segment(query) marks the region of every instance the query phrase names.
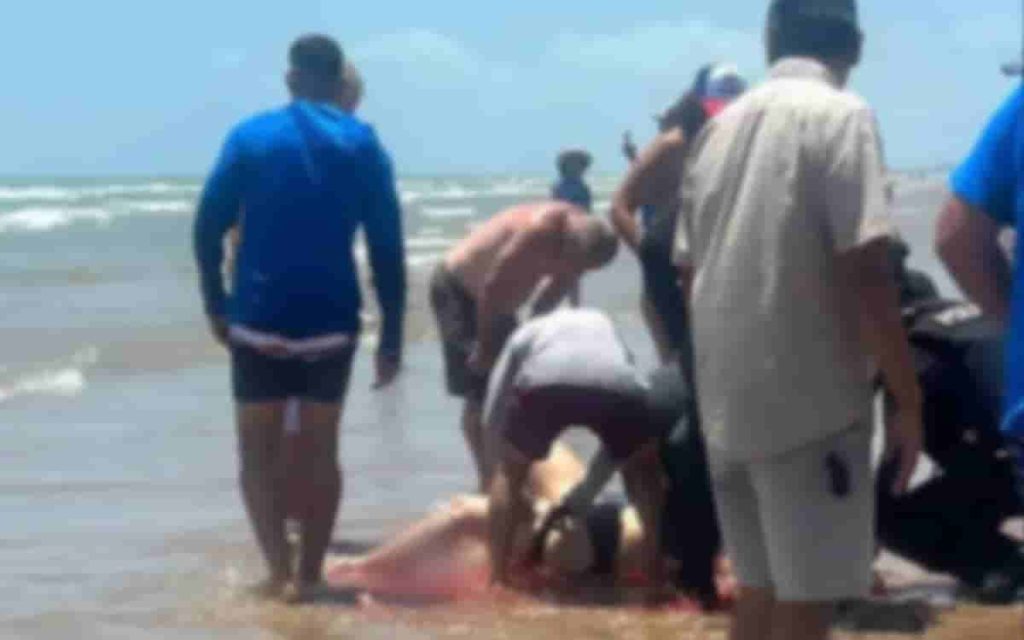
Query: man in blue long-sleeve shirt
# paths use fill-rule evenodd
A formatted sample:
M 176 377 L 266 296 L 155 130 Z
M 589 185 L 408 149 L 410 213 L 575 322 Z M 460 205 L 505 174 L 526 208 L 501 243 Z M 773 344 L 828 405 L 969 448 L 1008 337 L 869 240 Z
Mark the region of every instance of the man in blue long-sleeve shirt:
M 194 228 L 194 241 L 205 308 L 215 338 L 231 350 L 233 390 L 237 405 L 242 494 L 270 574 L 264 593 L 299 599 L 321 582 L 322 564 L 341 498 L 341 471 L 337 461 L 338 425 L 360 327 L 361 297 L 353 251 L 355 232 L 364 229 L 381 314 L 379 347 L 376 358 L 377 387 L 387 386 L 400 368 L 405 297 L 405 263 L 400 211 L 389 159 L 371 129 L 334 105 L 342 84 L 343 55 L 339 46 L 329 37 L 313 35 L 300 37 L 290 48 L 288 86 L 294 100 L 288 106 L 247 119 L 231 131 L 204 189 Z M 303 473 L 308 492 L 295 514 L 301 525 L 301 553 L 295 570 L 285 530 L 287 503 L 284 435 L 285 409 L 290 398 L 299 398 L 299 427 L 306 441 L 301 462 L 287 473 Z M 230 297 L 226 293 L 222 273 L 224 235 L 238 223 L 242 231 Z

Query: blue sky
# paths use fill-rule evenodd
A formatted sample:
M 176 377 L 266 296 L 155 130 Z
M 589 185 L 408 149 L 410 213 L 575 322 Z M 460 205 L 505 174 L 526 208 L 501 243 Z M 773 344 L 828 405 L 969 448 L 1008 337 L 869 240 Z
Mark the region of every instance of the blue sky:
M 752 80 L 764 76 L 761 31 L 767 0 L 643 0 L 619 2 L 521 0 L 517 2 L 298 0 L 273 3 L 185 0 L 171 2 L 39 0 L 8 5 L 0 29 L 0 77 L 5 85 L 0 105 L 0 174 L 202 174 L 208 168 L 225 132 L 239 117 L 286 101 L 282 79 L 286 47 L 295 35 L 312 29 L 336 35 L 365 76 L 368 94 L 360 115 L 377 126 L 401 174 L 548 172 L 553 153 L 563 145 L 587 146 L 596 154 L 598 172 L 622 169 L 617 150 L 621 132 L 630 128 L 641 142 L 653 132 L 651 116 L 684 90 L 698 65 L 708 60 L 734 60 Z M 1012 87 L 998 66 L 1020 55 L 1020 0 L 863 0 L 861 10 L 867 39 L 864 63 L 854 74 L 851 86 L 876 106 L 891 163 L 897 169 L 952 163 L 968 149 L 980 125 Z

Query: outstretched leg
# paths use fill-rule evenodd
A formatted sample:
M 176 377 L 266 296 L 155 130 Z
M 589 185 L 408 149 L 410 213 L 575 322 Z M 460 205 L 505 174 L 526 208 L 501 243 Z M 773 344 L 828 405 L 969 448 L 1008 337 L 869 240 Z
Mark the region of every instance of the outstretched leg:
M 487 587 L 490 570 L 487 552 L 488 518 L 488 501 L 483 495 L 457 497 L 442 508 L 413 524 L 393 539 L 362 557 L 340 561 L 328 570 L 328 577 L 334 584 L 363 588 L 379 594 L 410 596 L 453 597 L 481 591 Z

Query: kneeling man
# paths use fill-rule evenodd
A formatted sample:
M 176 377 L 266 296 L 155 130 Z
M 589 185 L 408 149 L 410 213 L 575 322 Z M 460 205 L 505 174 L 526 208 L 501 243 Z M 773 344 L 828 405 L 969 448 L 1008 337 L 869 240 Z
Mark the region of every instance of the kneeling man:
M 524 496 L 525 480 L 532 463 L 546 458 L 556 438 L 569 426 L 587 426 L 601 441 L 602 449 L 621 467 L 630 502 L 637 508 L 645 534 L 644 549 L 644 572 L 653 587 L 660 587 L 663 575 L 659 549 L 660 514 L 663 498 L 662 470 L 658 456 L 658 439 L 669 425 L 649 405 L 646 383 L 609 318 L 595 310 L 567 309 L 530 321 L 514 333 L 502 353 L 490 380 L 485 406 L 486 459 L 496 464 L 490 485 L 491 545 L 494 584 L 505 584 L 511 564 L 527 558 L 512 558 L 511 532 L 530 515 L 528 496 Z

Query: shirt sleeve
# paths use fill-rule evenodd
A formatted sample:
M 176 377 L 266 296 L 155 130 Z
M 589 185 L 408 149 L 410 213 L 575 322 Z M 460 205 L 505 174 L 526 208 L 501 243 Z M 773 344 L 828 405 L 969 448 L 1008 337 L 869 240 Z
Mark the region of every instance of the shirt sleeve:
M 369 251 L 369 256 L 381 317 L 380 350 L 386 352 L 400 354 L 403 342 L 403 328 L 406 300 L 406 279 L 405 248 L 400 204 L 390 158 L 373 134 L 365 147 L 361 164 L 363 172 L 362 222 Z
M 246 167 L 243 145 L 236 129 L 227 139 L 213 170 L 206 181 L 200 200 L 193 228 L 193 247 L 199 273 L 201 292 L 206 313 L 214 317 L 224 317 L 226 310 L 226 294 L 221 270 L 224 256 L 223 239 L 228 230 L 237 223 L 242 206 Z
M 828 224 L 836 253 L 842 253 L 869 243 L 875 239 L 895 236 L 895 228 L 890 214 L 886 190 L 887 175 L 876 121 L 870 109 L 863 107 L 851 113 L 831 132 L 825 148 L 827 160 L 822 189 Z
M 973 207 L 990 216 L 998 222 L 1007 225 L 1015 224 L 1015 176 L 1017 169 L 1016 146 L 1021 138 L 1021 110 L 1024 106 L 1024 88 L 1018 88 L 996 113 L 987 126 L 968 157 L 951 175 L 951 191 Z

